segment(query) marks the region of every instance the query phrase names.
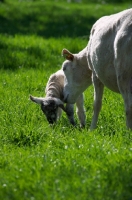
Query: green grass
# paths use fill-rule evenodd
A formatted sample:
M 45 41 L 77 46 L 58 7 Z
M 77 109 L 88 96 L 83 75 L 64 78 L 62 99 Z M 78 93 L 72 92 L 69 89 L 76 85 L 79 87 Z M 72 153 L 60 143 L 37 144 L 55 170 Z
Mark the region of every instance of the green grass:
M 30 0 L 31 1 L 21 0 L 22 1 L 14 0 L 4 0 L 7 2 L 4 4 L 0 4 L 0 23 L 3 26 L 0 26 L 0 33 L 12 35 L 19 34 L 26 35 L 37 34 L 37 36 L 43 36 L 47 38 L 52 37 L 60 37 L 65 36 L 72 37 L 85 36 L 89 34 L 91 27 L 96 20 L 103 15 L 107 15 L 112 14 L 127 8 L 130 8 L 132 5 L 131 3 L 122 4 L 113 4 L 115 5 L 109 4 L 89 4 L 91 3 L 84 4 L 70 3 L 66 3 L 66 0 L 62 3 L 54 1 L 42 1 L 38 0 L 34 1 Z
M 39 106 L 29 101 L 29 94 L 36 96 L 43 96 L 46 83 L 50 75 L 59 69 L 64 59 L 61 55 L 62 48 L 67 48 L 72 52 L 78 52 L 86 46 L 91 25 L 98 18 L 103 15 L 113 13 L 124 9 L 130 7 L 130 4 L 109 5 L 93 4 L 79 4 L 55 3 L 48 1 L 16 1 L 6 0 L 6 4 L 0 4 L 0 21 L 2 25 L 0 29 L 0 92 L 1 96 L 0 101 L 0 199 L 9 200 L 60 200 L 64 199 L 69 200 L 73 199 L 80 200 L 132 200 L 132 133 L 126 129 L 124 108 L 122 98 L 119 94 L 113 93 L 107 89 L 105 89 L 103 100 L 103 104 L 98 123 L 98 128 L 90 133 L 89 128 L 92 116 L 93 92 L 93 88 L 91 85 L 85 92 L 85 104 L 87 120 L 86 128 L 80 131 L 78 119 L 76 118 L 78 126 L 75 128 L 71 127 L 64 112 L 61 119 L 54 127 L 50 127 Z M 65 24 L 66 28 L 61 30 L 61 29 Z M 75 24 L 77 28 L 71 28 Z M 73 16 L 77 13 L 79 15 Z M 52 17 L 46 17 L 47 15 Z

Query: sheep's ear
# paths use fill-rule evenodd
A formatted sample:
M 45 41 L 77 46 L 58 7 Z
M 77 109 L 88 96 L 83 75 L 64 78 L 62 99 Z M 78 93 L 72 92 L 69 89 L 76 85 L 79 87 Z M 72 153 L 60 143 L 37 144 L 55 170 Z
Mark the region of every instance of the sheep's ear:
M 30 100 L 38 104 L 41 104 L 44 100 L 44 98 L 40 97 L 41 98 L 35 97 L 34 98 L 31 94 L 30 96 Z
M 62 56 L 66 58 L 68 60 L 73 61 L 74 57 L 74 55 L 66 49 L 63 49 L 62 52 Z

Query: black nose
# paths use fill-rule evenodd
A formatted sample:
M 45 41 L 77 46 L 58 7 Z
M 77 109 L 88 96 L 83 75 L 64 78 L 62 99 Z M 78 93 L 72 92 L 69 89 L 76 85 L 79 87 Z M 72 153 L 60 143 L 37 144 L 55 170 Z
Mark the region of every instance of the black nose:
M 49 124 L 53 124 L 54 122 L 50 120 L 49 119 Z
M 50 119 L 48 119 L 49 124 L 53 124 L 54 122 L 54 120 Z

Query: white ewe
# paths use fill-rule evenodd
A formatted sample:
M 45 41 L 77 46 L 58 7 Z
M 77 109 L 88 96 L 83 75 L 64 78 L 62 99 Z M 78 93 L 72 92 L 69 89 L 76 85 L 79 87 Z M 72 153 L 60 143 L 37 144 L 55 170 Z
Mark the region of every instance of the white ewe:
M 69 120 L 72 125 L 75 125 L 74 114 L 74 104 L 71 104 L 67 103 L 65 108 L 64 105 L 63 99 L 64 97 L 63 93 L 64 85 L 64 75 L 63 70 L 60 70 L 55 73 L 51 75 L 47 83 L 45 92 L 46 94 L 46 96 L 44 98 L 40 97 L 41 98 L 35 97 L 34 97 L 30 95 L 30 98 L 32 101 L 41 105 L 41 108 L 47 119 L 50 124 L 52 124 L 56 122 L 60 117 L 61 116 L 61 112 L 63 109 L 66 113 Z M 80 127 L 84 127 L 85 125 L 85 115 L 84 104 L 83 95 L 82 93 L 76 98 L 75 103 L 76 101 L 76 110 L 78 117 L 80 121 Z
M 88 84 L 91 79 L 91 69 L 92 71 L 92 79 L 94 87 L 94 111 L 91 125 L 91 129 L 97 128 L 96 127 L 99 113 L 101 108 L 104 85 L 111 90 L 115 92 L 121 93 L 124 101 L 126 117 L 126 123 L 128 128 L 132 129 L 132 8 L 113 15 L 107 16 L 101 18 L 94 24 L 92 28 L 89 42 L 87 47 L 78 54 L 71 54 L 68 50 L 64 49 L 62 52 L 65 57 L 69 60 L 68 64 L 71 68 L 70 74 L 66 72 L 64 67 L 64 71 L 66 78 L 64 90 L 65 97 L 65 102 L 71 103 L 75 102 L 77 96 L 82 93 Z M 88 64 L 86 61 L 86 56 L 88 60 Z

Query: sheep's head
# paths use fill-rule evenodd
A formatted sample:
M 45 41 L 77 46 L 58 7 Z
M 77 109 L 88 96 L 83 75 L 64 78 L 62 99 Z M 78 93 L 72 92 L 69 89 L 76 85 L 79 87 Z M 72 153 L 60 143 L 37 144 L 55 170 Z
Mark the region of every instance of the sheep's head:
M 52 124 L 56 122 L 57 120 L 57 112 L 59 107 L 65 111 L 64 105 L 62 101 L 61 100 L 57 98 L 49 97 L 42 98 L 34 97 L 30 95 L 30 100 L 36 103 L 41 105 L 41 109 L 46 117 L 50 125 L 51 124 Z
M 70 103 L 72 104 L 76 102 L 76 100 L 81 93 L 83 93 L 88 86 L 91 85 L 92 81 L 91 78 L 92 72 L 89 68 L 87 60 L 87 47 L 77 54 L 73 54 L 69 51 L 67 49 L 63 49 L 62 52 L 62 56 L 66 59 L 63 63 L 62 65 L 62 69 L 64 73 L 64 91 L 63 89 L 64 97 L 64 102 Z

